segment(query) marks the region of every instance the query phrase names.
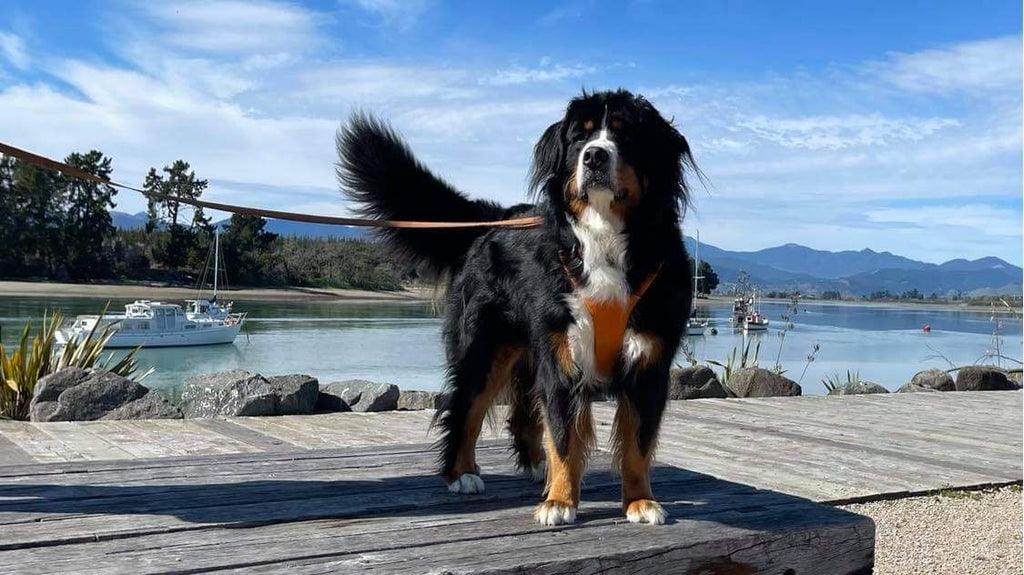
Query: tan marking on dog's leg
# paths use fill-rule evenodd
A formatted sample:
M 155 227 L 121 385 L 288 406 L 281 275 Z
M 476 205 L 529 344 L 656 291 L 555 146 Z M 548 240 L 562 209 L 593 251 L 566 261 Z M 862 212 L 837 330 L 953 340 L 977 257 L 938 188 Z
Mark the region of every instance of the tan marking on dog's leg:
M 588 402 L 580 411 L 567 431 L 569 435 L 567 452 L 564 457 L 559 453 L 554 441 L 546 415 L 544 421 L 546 431 L 544 440 L 547 460 L 546 500 L 537 506 L 535 513 L 536 521 L 546 525 L 570 524 L 574 522 L 580 498 L 580 487 L 590 450 L 594 441 L 594 430 L 590 406 Z
M 478 475 L 475 457 L 475 448 L 485 418 L 496 397 L 510 384 L 513 366 L 520 356 L 523 350 L 518 347 L 507 346 L 499 349 L 491 366 L 483 391 L 474 398 L 466 419 L 462 445 L 456 457 L 451 476 L 446 478 L 450 484 L 459 481 L 464 474 Z M 483 491 L 481 480 L 479 489 L 475 489 L 475 484 L 470 486 L 473 492 Z
M 614 457 L 621 474 L 623 510 L 630 522 L 637 523 L 664 524 L 666 517 L 664 509 L 654 500 L 650 484 L 650 469 L 654 446 L 645 454 L 641 452 L 638 441 L 639 414 L 627 398 L 622 397 L 619 401 L 615 417 L 612 436 Z

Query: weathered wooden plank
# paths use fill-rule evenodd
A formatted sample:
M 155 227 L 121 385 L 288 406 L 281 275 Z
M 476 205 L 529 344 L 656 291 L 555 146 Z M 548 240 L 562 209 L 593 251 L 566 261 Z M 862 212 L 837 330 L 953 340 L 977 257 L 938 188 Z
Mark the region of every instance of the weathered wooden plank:
M 752 400 L 707 402 L 694 401 L 672 406 L 668 414 L 680 413 L 684 418 L 687 413 L 713 415 L 722 418 L 730 412 L 737 412 L 755 417 L 762 421 L 780 421 L 801 429 L 813 429 L 823 426 L 835 427 L 837 422 L 843 431 L 857 432 L 856 437 L 875 440 L 906 435 L 917 438 L 923 437 L 934 442 L 937 438 L 943 442 L 960 440 L 985 447 L 1012 449 L 1014 444 L 994 443 L 992 439 L 1018 427 L 1021 417 L 1012 417 L 1013 411 L 1007 411 L 1005 417 L 995 418 L 987 417 L 989 402 L 965 401 L 956 403 L 936 401 L 929 401 L 916 410 L 913 404 L 921 404 L 901 399 L 864 399 L 853 396 L 830 398 L 831 402 L 800 400 L 790 402 L 784 413 L 768 411 L 770 405 Z
M 426 471 L 423 462 L 410 462 L 408 475 L 396 475 L 396 468 L 375 469 L 371 476 L 331 481 L 280 481 L 269 479 L 257 482 L 185 486 L 168 495 L 162 485 L 134 487 L 111 487 L 105 496 L 63 498 L 49 486 L 40 486 L 54 501 L 40 503 L 30 490 L 17 493 L 23 498 L 4 501 L 0 515 L 4 536 L 0 542 L 0 550 L 73 543 L 146 534 L 198 530 L 227 525 L 248 525 L 401 512 L 426 506 L 452 503 L 465 497 L 447 492 L 440 479 Z M 540 499 L 541 487 L 506 467 L 501 475 L 483 475 L 489 489 L 475 499 L 489 501 L 520 497 L 527 493 L 534 502 Z M 664 468 L 652 477 L 652 483 L 689 486 L 711 478 Z M 607 472 L 590 475 L 584 490 L 611 489 L 617 498 L 619 480 Z M 752 488 L 719 482 L 744 491 Z
M 33 462 L 34 460 L 29 454 L 20 448 L 16 443 L 0 433 L 0 465 L 24 464 Z
M 698 419 L 707 423 L 743 429 L 752 433 L 763 434 L 771 434 L 804 442 L 841 449 L 861 449 L 868 453 L 900 458 L 981 475 L 992 475 L 995 479 L 1019 474 L 1020 467 L 1016 464 L 1003 460 L 994 461 L 977 458 L 977 463 L 963 458 L 945 456 L 940 453 L 921 454 L 909 450 L 903 451 L 891 448 L 872 447 L 840 435 L 836 432 L 810 435 L 766 426 L 757 422 L 726 421 L 716 418 L 706 417 L 698 417 L 691 415 L 690 419 Z
M 192 419 L 192 423 L 220 435 L 245 444 L 260 451 L 290 451 L 301 447 L 294 444 L 262 434 L 244 426 L 238 424 L 237 421 L 220 418 L 211 418 L 207 419 Z
M 708 423 L 692 418 L 684 422 L 671 417 L 664 422 L 661 443 L 669 447 L 667 460 L 680 465 L 694 449 L 702 447 L 721 450 L 735 459 L 744 460 L 761 467 L 770 466 L 774 469 L 789 469 L 797 473 L 822 477 L 848 478 L 874 492 L 885 492 L 896 485 L 909 489 L 923 480 L 933 485 L 939 482 L 954 483 L 965 480 L 981 483 L 1003 480 L 1002 478 L 950 469 L 944 465 L 923 463 L 906 458 L 877 453 L 867 448 L 851 446 L 838 448 L 833 445 L 822 445 L 814 442 L 779 436 L 771 432 L 756 434 Z M 678 442 L 665 444 L 676 437 Z
M 694 512 L 662 527 L 630 525 L 618 520 L 612 503 L 603 503 L 601 509 L 590 508 L 578 526 L 550 528 L 532 524 L 530 506 L 492 510 L 478 510 L 475 520 L 439 514 L 419 519 L 401 531 L 379 532 L 371 519 L 354 522 L 367 533 L 336 533 L 347 522 L 339 520 L 228 530 L 219 529 L 196 534 L 169 534 L 62 548 L 60 555 L 47 548 L 10 552 L 2 559 L 15 561 L 23 573 L 53 573 L 87 564 L 90 573 L 159 572 L 236 569 L 249 571 L 421 573 L 426 572 L 587 572 L 609 572 L 678 572 L 685 567 L 752 568 L 800 569 L 800 573 L 848 573 L 871 566 L 874 530 L 867 518 L 817 516 L 802 505 L 779 505 L 752 511 Z
M 245 420 L 245 426 L 259 433 L 299 446 L 304 449 L 318 449 L 333 448 L 337 446 L 309 432 L 309 428 L 298 428 L 282 423 L 278 417 L 252 417 Z
M 67 446 L 74 446 L 75 451 L 86 459 L 121 459 L 130 457 L 130 453 L 112 443 L 91 433 L 88 426 L 78 422 L 51 422 L 31 424 L 35 429 L 51 437 L 57 441 Z
M 57 462 L 79 460 L 85 460 L 84 456 L 76 450 L 38 429 L 28 422 L 0 421 L 0 429 L 9 440 L 16 444 L 36 461 L 45 462 Z
M 394 456 L 407 453 L 433 454 L 430 445 L 421 444 L 395 444 L 391 445 L 282 452 L 241 453 L 184 457 L 159 457 L 131 460 L 114 460 L 62 462 L 58 464 L 35 464 L 0 466 L 0 479 L 13 480 L 43 476 L 66 476 L 70 479 L 79 474 L 90 473 L 90 479 L 101 473 L 111 472 L 116 477 L 146 476 L 164 468 L 191 469 L 211 468 L 215 469 L 234 464 L 272 465 L 276 462 L 300 462 L 326 460 L 337 461 L 382 456 Z M 505 448 L 508 441 L 482 441 L 477 448 L 487 450 Z
M 837 542 L 817 560 L 828 566 L 829 557 L 855 557 L 859 569 L 871 563 L 871 521 L 791 497 L 699 476 L 690 472 L 663 468 L 656 471 L 656 492 L 677 520 L 665 527 L 621 525 L 617 479 L 604 472 L 586 482 L 580 525 L 567 528 L 546 528 L 533 524 L 530 514 L 540 489 L 520 478 L 490 483 L 487 495 L 453 496 L 443 490 L 397 489 L 389 496 L 377 498 L 371 493 L 350 493 L 348 507 L 336 497 L 296 500 L 283 509 L 289 511 L 284 524 L 266 525 L 268 515 L 274 522 L 275 505 L 259 504 L 249 512 L 261 514 L 258 521 L 234 511 L 236 529 L 208 528 L 197 534 L 185 531 L 196 527 L 196 518 L 180 530 L 148 531 L 143 526 L 128 534 L 91 533 L 90 543 L 62 546 L 59 552 L 50 547 L 1 552 L 0 561 L 19 565 L 24 572 L 62 572 L 85 565 L 94 572 L 172 572 L 179 569 L 244 568 L 300 569 L 327 563 L 326 568 L 342 571 L 371 568 L 378 572 L 421 572 L 441 567 L 475 570 L 525 566 L 574 568 L 579 562 L 620 561 L 653 567 L 664 553 L 675 553 L 674 562 L 720 558 L 722 548 L 725 555 L 778 545 L 777 554 L 753 553 L 747 563 L 756 566 L 763 560 L 776 564 L 797 560 L 801 553 L 785 553 L 782 548 L 796 544 L 806 553 L 815 553 L 814 542 Z M 301 521 L 312 508 L 333 519 L 308 524 Z M 848 533 L 851 528 L 858 532 L 853 542 Z M 264 502 L 262 492 L 250 496 Z M 144 524 L 149 515 L 136 517 Z

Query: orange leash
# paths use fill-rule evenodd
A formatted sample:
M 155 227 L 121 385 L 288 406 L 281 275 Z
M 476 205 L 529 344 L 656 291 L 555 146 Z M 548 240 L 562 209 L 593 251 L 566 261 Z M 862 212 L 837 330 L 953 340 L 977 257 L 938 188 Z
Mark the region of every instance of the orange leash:
M 381 228 L 437 229 L 496 227 L 517 228 L 526 228 L 539 226 L 542 222 L 541 216 L 531 216 L 492 221 L 447 222 L 386 220 L 326 216 L 262 209 L 179 197 L 147 191 L 93 175 L 80 169 L 0 142 L 0 153 L 25 161 L 44 168 L 58 171 L 70 176 L 89 181 L 137 192 L 151 198 L 162 200 L 169 200 L 196 207 L 212 209 L 239 214 L 310 223 Z

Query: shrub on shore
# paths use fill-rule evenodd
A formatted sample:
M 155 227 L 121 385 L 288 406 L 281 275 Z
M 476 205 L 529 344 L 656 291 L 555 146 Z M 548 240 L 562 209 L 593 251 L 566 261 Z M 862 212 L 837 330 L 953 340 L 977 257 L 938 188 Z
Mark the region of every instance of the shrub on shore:
M 38 379 L 67 367 L 77 367 L 88 369 L 96 367 L 140 381 L 153 372 L 151 367 L 136 377 L 139 367 L 135 355 L 138 348 L 129 352 L 116 361 L 114 352 L 102 357 L 105 346 L 114 333 L 114 327 L 108 324 L 98 330 L 96 326 L 83 340 L 70 342 L 58 349 L 56 333 L 65 320 L 60 313 L 44 314 L 41 330 L 31 339 L 32 321 L 27 322 L 21 333 L 18 345 L 9 350 L 0 342 L 0 419 L 28 420 L 29 416 L 29 407 Z

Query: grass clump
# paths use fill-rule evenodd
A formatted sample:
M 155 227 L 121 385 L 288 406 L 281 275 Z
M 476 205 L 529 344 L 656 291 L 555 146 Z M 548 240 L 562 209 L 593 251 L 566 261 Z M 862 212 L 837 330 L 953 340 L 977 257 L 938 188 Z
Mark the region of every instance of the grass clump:
M 92 368 L 101 368 L 122 376 L 140 381 L 153 372 L 152 367 L 137 375 L 139 367 L 136 357 L 137 347 L 115 361 L 113 351 L 103 358 L 104 347 L 116 331 L 116 324 L 107 324 L 97 330 L 98 322 L 86 337 L 78 341 L 72 341 L 62 346 L 57 346 L 57 332 L 65 318 L 59 313 L 44 314 L 40 333 L 30 338 L 32 322 L 27 322 L 22 331 L 18 344 L 9 350 L 0 342 L 0 419 L 28 420 L 30 403 L 38 380 L 67 367 Z

